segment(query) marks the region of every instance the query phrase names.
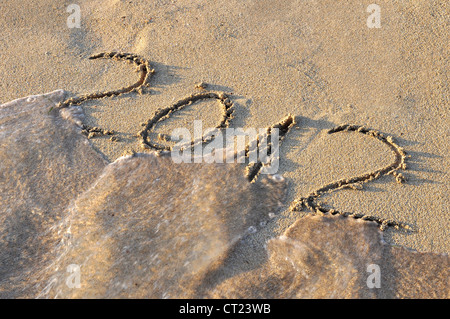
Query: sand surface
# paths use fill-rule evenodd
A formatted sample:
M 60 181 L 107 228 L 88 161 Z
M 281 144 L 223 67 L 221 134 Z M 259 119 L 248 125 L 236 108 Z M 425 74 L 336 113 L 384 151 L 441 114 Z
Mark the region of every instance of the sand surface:
M 155 71 L 143 95 L 135 93 L 84 103 L 85 123 L 115 131 L 120 140 L 112 143 L 107 136 L 89 140 L 102 160 L 113 162 L 128 150 L 140 151 L 139 141 L 135 135 L 155 112 L 198 90 L 193 86 L 201 80 L 208 84 L 208 90 L 229 92 L 235 109 L 231 127 L 260 128 L 271 126 L 289 114 L 296 116 L 296 123 L 281 143 L 279 173 L 287 180 L 287 195 L 278 217 L 237 245 L 226 262 L 225 278 L 257 268 L 267 256 L 265 248 L 268 240 L 280 236 L 300 218 L 310 215 L 309 211 L 292 212 L 288 206 L 295 200 L 330 182 L 359 175 L 383 167 L 393 160 L 392 152 L 386 146 L 367 136 L 345 132 L 329 135 L 326 130 L 343 123 L 363 125 L 391 136 L 411 157 L 407 159 L 406 183 L 398 184 L 392 176 L 385 176 L 366 184 L 363 191 L 341 190 L 321 197 L 320 202 L 327 207 L 400 221 L 411 226 L 414 232 L 388 228 L 383 235 L 387 243 L 423 252 L 446 253 L 450 252 L 449 229 L 449 99 L 448 72 L 449 4 L 442 1 L 378 1 L 381 11 L 381 29 L 367 28 L 367 5 L 357 1 L 217 1 L 207 4 L 200 1 L 79 1 L 81 12 L 81 28 L 68 28 L 66 7 L 72 2 L 30 1 L 25 7 L 21 1 L 15 0 L 0 4 L 3 17 L 0 22 L 1 63 L 0 104 L 22 97 L 64 89 L 71 96 L 119 88 L 135 82 L 139 76 L 129 64 L 102 60 L 88 60 L 89 55 L 105 51 L 132 52 L 147 59 Z M 214 126 L 223 114 L 219 104 L 213 101 L 201 101 L 182 111 L 157 128 L 166 134 L 176 127 L 192 128 L 193 119 L 202 119 L 204 127 Z

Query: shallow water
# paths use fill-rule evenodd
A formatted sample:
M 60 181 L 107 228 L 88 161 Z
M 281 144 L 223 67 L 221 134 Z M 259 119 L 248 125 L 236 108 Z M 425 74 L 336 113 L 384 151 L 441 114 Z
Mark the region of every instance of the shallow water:
M 61 240 L 54 227 L 65 215 L 66 208 L 77 195 L 91 185 L 107 163 L 102 157 L 91 148 L 88 141 L 78 133 L 76 122 L 81 115 L 77 109 L 66 110 L 63 115 L 56 111 L 49 112 L 49 108 L 64 99 L 64 91 L 60 91 L 18 99 L 0 106 L 0 280 L 0 297 L 34 296 L 43 284 L 42 270 L 54 260 L 53 249 Z
M 207 295 L 212 298 L 328 298 L 380 298 L 384 299 L 397 298 L 448 298 L 450 293 L 448 280 L 450 273 L 448 256 L 443 254 L 423 253 L 416 252 L 400 247 L 393 247 L 383 241 L 382 234 L 375 223 L 338 216 L 308 216 L 298 220 L 283 236 L 270 240 L 268 246 L 269 261 L 260 268 L 234 277 L 220 283 Z

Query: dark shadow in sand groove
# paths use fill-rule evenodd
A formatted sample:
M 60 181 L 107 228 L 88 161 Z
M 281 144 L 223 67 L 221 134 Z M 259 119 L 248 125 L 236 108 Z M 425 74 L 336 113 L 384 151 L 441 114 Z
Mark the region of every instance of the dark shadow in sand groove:
M 183 69 L 187 68 L 178 66 L 166 64 L 159 62 L 152 61 L 151 64 L 155 72 L 154 76 L 152 78 L 151 89 L 148 89 L 152 95 L 163 94 L 158 90 L 162 90 L 168 87 L 181 81 L 182 79 L 177 71 Z

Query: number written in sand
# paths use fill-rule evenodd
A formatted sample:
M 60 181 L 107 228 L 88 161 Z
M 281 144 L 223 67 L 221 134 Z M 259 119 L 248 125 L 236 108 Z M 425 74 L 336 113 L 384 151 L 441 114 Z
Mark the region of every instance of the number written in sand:
M 340 215 L 353 218 L 373 221 L 379 224 L 381 229 L 391 226 L 396 228 L 411 229 L 408 225 L 400 222 L 362 214 L 346 212 L 326 208 L 316 202 L 321 195 L 345 188 L 362 189 L 363 184 L 374 180 L 386 175 L 393 175 L 398 183 L 404 182 L 404 176 L 398 171 L 406 169 L 406 153 L 400 146 L 396 144 L 391 136 L 386 136 L 375 130 L 371 130 L 361 126 L 344 124 L 327 131 L 330 135 L 340 132 L 356 132 L 374 138 L 391 149 L 395 155 L 392 163 L 369 173 L 347 179 L 338 180 L 320 187 L 306 196 L 293 201 L 290 206 L 290 211 L 299 211 L 306 208 L 315 214 L 323 214 Z M 144 122 L 144 127 L 137 135 L 141 140 L 142 148 L 157 151 L 171 151 L 172 147 L 155 144 L 149 139 L 149 134 L 157 123 L 169 118 L 173 113 L 182 109 L 197 101 L 207 99 L 217 99 L 222 106 L 223 112 L 221 119 L 215 129 L 220 130 L 227 128 L 231 122 L 233 111 L 233 103 L 225 92 L 201 92 L 182 99 L 168 107 L 156 111 L 153 117 Z M 154 71 L 147 60 L 136 55 L 128 53 L 107 52 L 91 56 L 90 59 L 105 58 L 126 61 L 134 63 L 141 74 L 140 79 L 134 84 L 117 90 L 87 94 L 68 99 L 58 105 L 59 109 L 75 104 L 80 104 L 86 101 L 135 92 L 140 94 L 144 93 L 144 87 L 149 86 L 149 80 Z M 283 140 L 295 123 L 295 116 L 289 115 L 279 122 L 267 128 L 265 137 L 257 137 L 256 145 L 259 143 L 259 138 L 265 138 L 271 141 L 271 131 L 275 128 L 279 129 L 279 141 Z M 246 176 L 250 182 L 255 181 L 264 165 L 261 161 L 247 165 Z M 87 135 L 93 132 L 111 135 L 112 131 L 82 125 L 83 132 Z M 211 138 L 203 138 L 192 141 L 190 147 L 197 145 L 209 143 Z M 157 136 L 163 140 L 168 140 L 164 133 Z M 197 87 L 205 90 L 205 84 Z M 268 146 L 270 156 L 271 146 L 270 142 Z

